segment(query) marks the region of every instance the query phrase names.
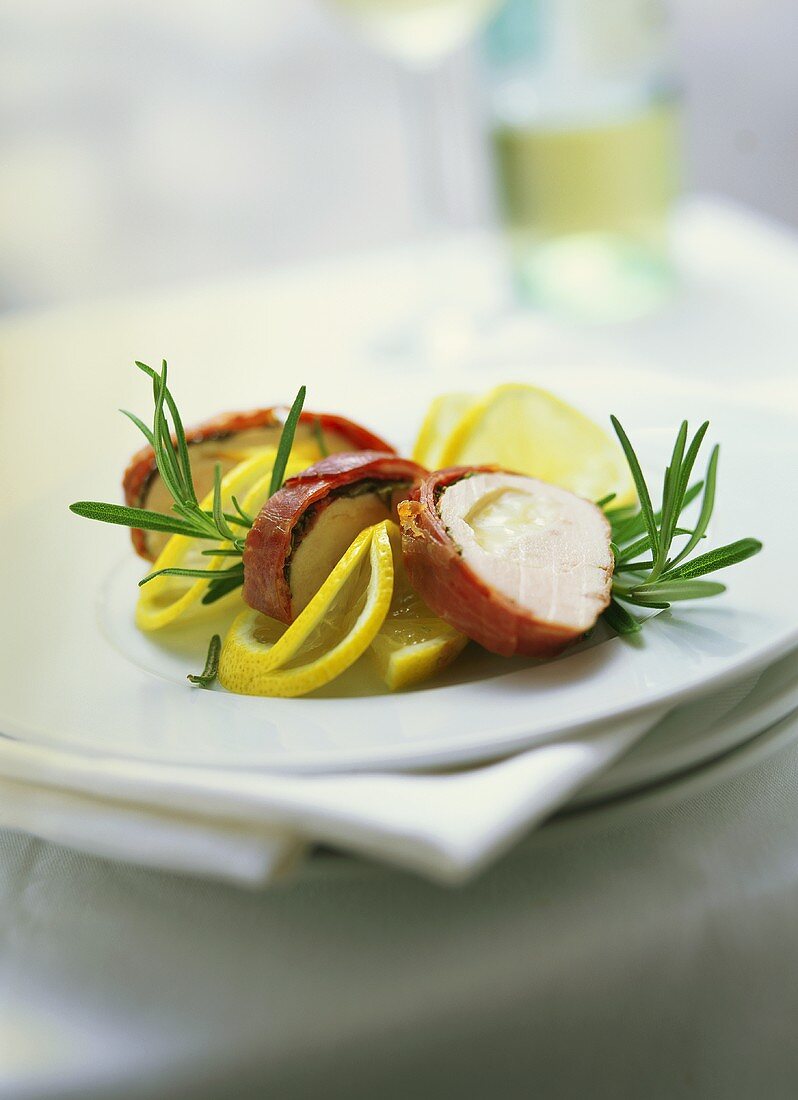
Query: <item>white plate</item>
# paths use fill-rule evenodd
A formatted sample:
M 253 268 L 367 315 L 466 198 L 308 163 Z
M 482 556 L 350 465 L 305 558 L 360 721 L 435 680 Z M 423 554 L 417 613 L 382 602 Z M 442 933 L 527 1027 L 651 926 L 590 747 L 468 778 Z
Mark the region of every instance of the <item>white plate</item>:
M 136 632 L 131 620 L 140 563 L 121 549 L 126 533 L 73 517 L 66 509 L 70 500 L 98 495 L 97 484 L 109 480 L 86 473 L 13 513 L 6 509 L 0 516 L 0 539 L 5 546 L 20 545 L 20 532 L 36 532 L 6 583 L 5 658 L 0 666 L 0 730 L 9 735 L 71 748 L 169 762 L 285 769 L 413 768 L 483 759 L 554 738 L 571 729 L 688 698 L 765 664 L 798 642 L 798 618 L 792 581 L 797 529 L 793 500 L 798 463 L 798 425 L 794 419 L 759 413 L 705 396 L 670 394 L 669 386 L 642 385 L 636 394 L 627 387 L 612 399 L 649 468 L 660 471 L 682 415 L 713 417 L 712 438 L 723 441 L 714 543 L 752 534 L 764 539 L 765 552 L 728 572 L 728 594 L 656 618 L 637 642 L 611 638 L 601 630 L 587 643 L 548 664 L 507 663 L 472 651 L 437 685 L 397 695 L 329 696 L 290 700 L 248 698 L 188 687 L 184 675 L 201 665 L 209 629 L 205 627 L 170 650 Z M 416 424 L 426 396 L 418 385 L 412 393 L 392 394 L 390 422 Z M 603 419 L 609 411 L 604 379 L 578 386 L 582 406 Z M 375 406 L 367 421 L 379 430 L 387 419 L 372 387 Z
M 798 709 L 798 651 L 793 651 L 765 669 L 746 675 L 718 693 L 711 693 L 682 707 L 677 707 L 658 723 L 618 761 L 579 790 L 568 805 L 574 807 L 590 806 L 662 784 L 686 773 L 700 770 L 713 761 L 731 755 L 748 741 L 755 739 Z

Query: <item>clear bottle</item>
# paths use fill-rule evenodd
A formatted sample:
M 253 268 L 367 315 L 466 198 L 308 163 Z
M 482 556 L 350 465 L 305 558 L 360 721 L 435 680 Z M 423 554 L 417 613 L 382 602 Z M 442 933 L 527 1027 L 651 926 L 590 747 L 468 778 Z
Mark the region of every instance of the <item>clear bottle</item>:
M 544 308 L 588 320 L 620 319 L 645 313 L 668 295 L 674 281 L 667 250 L 667 217 L 679 185 L 678 104 L 664 0 L 509 0 L 485 35 L 491 129 L 500 211 L 509 236 L 515 278 L 523 298 Z

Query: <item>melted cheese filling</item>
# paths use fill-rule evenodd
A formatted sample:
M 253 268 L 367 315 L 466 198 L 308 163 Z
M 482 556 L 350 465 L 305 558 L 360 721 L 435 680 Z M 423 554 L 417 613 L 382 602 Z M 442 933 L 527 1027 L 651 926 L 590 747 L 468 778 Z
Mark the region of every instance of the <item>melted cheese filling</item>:
M 557 522 L 560 514 L 556 505 L 550 498 L 511 488 L 498 488 L 488 493 L 478 501 L 465 517 L 465 522 L 473 531 L 477 544 L 488 553 L 500 554 L 511 552 L 512 546 L 520 541 L 532 530 L 537 528 L 541 531 Z

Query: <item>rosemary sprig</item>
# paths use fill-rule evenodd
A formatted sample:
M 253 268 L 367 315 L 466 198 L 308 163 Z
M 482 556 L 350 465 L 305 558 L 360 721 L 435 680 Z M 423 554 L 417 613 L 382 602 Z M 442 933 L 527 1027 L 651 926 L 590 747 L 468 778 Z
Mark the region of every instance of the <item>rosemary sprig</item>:
M 220 635 L 214 634 L 210 640 L 204 668 L 202 673 L 197 675 L 193 674 L 188 674 L 187 679 L 198 686 L 205 688 L 209 687 L 213 683 L 217 677 L 221 648 L 221 640 Z
M 717 444 L 712 450 L 704 480 L 689 486 L 690 477 L 709 425 L 704 421 L 688 444 L 689 425 L 682 421 L 664 477 L 660 511 L 654 512 L 650 492 L 633 446 L 618 419 L 613 416 L 611 420 L 627 461 L 639 497 L 639 508 L 607 508 L 614 497 L 604 498 L 599 504 L 604 507 L 611 524 L 615 569 L 611 604 L 604 613 L 605 620 L 619 635 L 639 632 L 642 624 L 625 605 L 659 609 L 668 608 L 673 602 L 709 597 L 725 591 L 725 584 L 699 578 L 747 559 L 762 550 L 762 543 L 752 538 L 743 538 L 687 561 L 706 534 L 714 508 L 719 450 Z M 693 527 L 679 525 L 683 512 L 702 493 L 701 509 Z M 673 549 L 674 539 L 686 536 L 687 540 L 678 552 Z
M 173 500 L 172 514 L 102 502 L 80 501 L 69 506 L 75 514 L 103 522 L 218 542 L 221 546 L 202 551 L 203 555 L 242 558 L 246 533 L 255 520 L 242 509 L 235 497 L 231 497 L 234 513 L 226 512 L 223 505 L 221 465 L 217 463 L 214 471 L 214 484 L 211 511 L 204 509 L 199 504 L 193 480 L 186 436 L 179 410 L 167 384 L 167 364 L 164 359 L 160 373 L 141 361 L 135 365 L 152 380 L 154 409 L 152 429 L 132 412 L 121 410 L 142 433 L 154 451 L 157 469 Z M 142 585 L 161 575 L 176 575 L 209 579 L 202 603 L 212 603 L 243 584 L 243 563 L 239 562 L 229 568 L 216 570 L 166 568 L 152 571 L 138 583 Z M 288 414 L 281 433 L 271 480 L 270 496 L 281 487 L 307 389 L 302 385 Z

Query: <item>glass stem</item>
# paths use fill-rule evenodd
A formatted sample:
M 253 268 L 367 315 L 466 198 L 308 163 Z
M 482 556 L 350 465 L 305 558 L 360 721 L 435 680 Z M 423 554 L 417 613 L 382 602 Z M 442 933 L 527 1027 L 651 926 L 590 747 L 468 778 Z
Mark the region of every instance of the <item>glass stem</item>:
M 422 233 L 449 228 L 462 220 L 462 203 L 456 177 L 466 157 L 461 146 L 456 107 L 458 72 L 447 62 L 432 67 L 418 68 L 408 73 L 406 68 L 396 71 L 400 81 L 400 98 L 404 106 L 406 137 L 411 178 L 415 185 L 415 217 Z

